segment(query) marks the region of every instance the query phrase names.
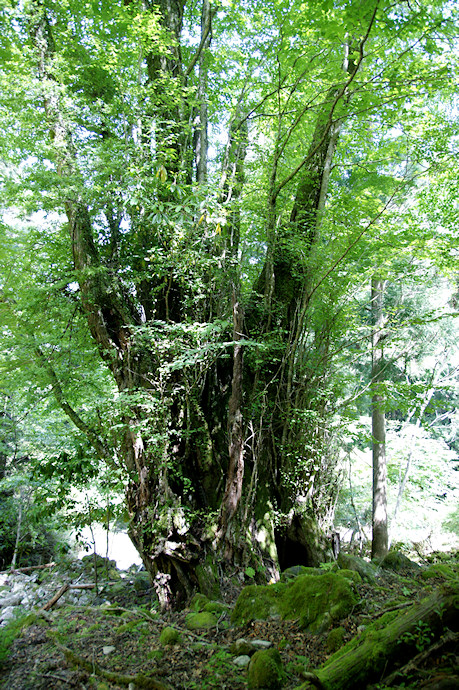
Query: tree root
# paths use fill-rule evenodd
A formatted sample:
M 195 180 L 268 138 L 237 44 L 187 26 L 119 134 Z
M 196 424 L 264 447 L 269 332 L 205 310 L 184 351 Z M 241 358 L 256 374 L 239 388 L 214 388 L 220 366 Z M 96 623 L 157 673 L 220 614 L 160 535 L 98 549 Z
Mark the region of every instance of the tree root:
M 144 674 L 140 673 L 135 675 L 131 675 L 108 671 L 102 668 L 95 662 L 90 661 L 77 654 L 67 647 L 55 641 L 56 646 L 62 652 L 69 663 L 82 668 L 91 674 L 95 674 L 119 685 L 124 685 L 128 686 L 132 684 L 136 687 L 151 690 L 171 690 L 170 686 Z

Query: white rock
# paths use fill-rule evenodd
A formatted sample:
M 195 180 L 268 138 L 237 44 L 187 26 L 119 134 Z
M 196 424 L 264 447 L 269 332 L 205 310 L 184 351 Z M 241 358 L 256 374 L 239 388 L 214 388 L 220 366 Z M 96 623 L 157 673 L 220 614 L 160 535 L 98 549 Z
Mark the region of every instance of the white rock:
M 237 666 L 241 668 L 244 668 L 248 666 L 250 662 L 250 656 L 246 655 L 242 655 L 233 659 L 233 663 Z
M 255 647 L 258 649 L 267 649 L 271 647 L 272 647 L 272 642 L 263 640 L 255 639 L 250 641 L 253 647 Z
M 13 606 L 9 606 L 5 608 L 0 612 L 0 618 L 4 621 L 6 621 L 12 619 L 15 615 L 15 610 Z
M 15 606 L 19 605 L 23 599 L 24 593 L 21 591 L 20 593 L 16 593 L 0 599 L 0 608 Z
M 103 653 L 104 655 L 108 655 L 115 651 L 117 647 L 113 646 L 104 646 L 103 649 Z

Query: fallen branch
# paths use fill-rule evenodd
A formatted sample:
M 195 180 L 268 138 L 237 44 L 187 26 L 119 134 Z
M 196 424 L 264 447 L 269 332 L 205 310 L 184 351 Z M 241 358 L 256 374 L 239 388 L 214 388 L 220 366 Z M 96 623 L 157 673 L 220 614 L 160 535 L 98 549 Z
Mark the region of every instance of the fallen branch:
M 0 574 L 7 574 L 24 573 L 35 570 L 42 569 L 51 568 L 57 565 L 55 562 L 51 562 L 43 565 L 25 567 L 19 568 L 11 568 L 6 570 L 0 571 Z
M 92 589 L 96 588 L 96 583 L 76 584 L 73 585 L 68 583 L 63 585 L 50 601 L 45 604 L 40 610 L 48 611 L 63 595 L 66 591 L 71 590 L 81 590 Z M 114 582 L 110 582 L 103 586 L 117 584 Z
M 373 618 L 376 618 L 381 616 L 389 612 L 405 608 L 407 608 L 413 605 L 413 603 L 411 602 L 404 602 L 399 604 L 391 607 L 385 608 L 378 612 L 376 612 L 372 614 Z
M 109 582 L 97 585 L 94 583 L 87 583 L 78 585 L 78 584 L 73 585 L 69 585 L 69 589 L 72 590 L 79 590 L 92 589 L 96 588 L 96 586 L 100 587 L 102 589 L 107 586 L 113 585 L 118 583 L 114 581 L 115 582 Z
M 413 605 L 394 617 L 389 612 L 387 620 L 382 617 L 372 624 L 359 636 L 350 641 L 335 654 L 320 668 L 314 672 L 325 690 L 350 690 L 356 687 L 365 687 L 372 682 L 381 682 L 387 670 L 396 663 L 411 658 L 416 647 L 421 623 L 428 628 L 432 638 L 438 638 L 447 626 L 457 627 L 459 603 L 459 580 L 452 580 L 445 584 L 427 598 Z M 309 678 L 301 687 L 301 690 L 311 690 L 318 684 Z
M 56 645 L 64 655 L 68 662 L 74 665 L 82 668 L 91 674 L 95 674 L 104 678 L 116 684 L 129 686 L 131 684 L 139 688 L 144 688 L 147 690 L 172 690 L 169 686 L 153 678 L 140 673 L 133 675 L 123 674 L 109 671 L 102 668 L 94 661 L 90 661 L 77 654 L 67 647 L 55 641 Z
M 47 611 L 62 597 L 65 592 L 69 590 L 70 586 L 68 582 L 66 584 L 62 586 L 56 594 L 42 607 L 41 606 L 41 610 L 46 611 Z
M 384 684 L 390 686 L 402 677 L 406 677 L 409 673 L 419 671 L 418 667 L 439 651 L 451 644 L 457 646 L 459 642 L 459 633 L 448 630 L 437 642 L 433 644 L 427 649 L 419 653 L 404 666 L 398 669 L 384 679 Z

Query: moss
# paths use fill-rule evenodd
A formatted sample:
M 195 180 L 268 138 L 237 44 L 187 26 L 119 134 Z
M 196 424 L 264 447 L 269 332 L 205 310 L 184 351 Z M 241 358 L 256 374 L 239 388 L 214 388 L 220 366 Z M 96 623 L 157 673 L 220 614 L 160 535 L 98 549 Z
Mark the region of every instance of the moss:
M 286 619 L 299 619 L 300 625 L 314 632 L 325 630 L 330 624 L 346 616 L 356 604 L 357 600 L 349 580 L 340 573 L 330 573 L 318 575 L 300 575 L 288 583 L 277 583 L 273 585 L 263 586 L 251 585 L 243 589 L 237 601 L 231 617 L 232 622 L 236 624 L 243 624 L 256 619 L 266 619 L 272 616 L 279 615 Z M 352 580 L 356 579 L 352 572 Z
M 204 608 L 209 602 L 208 596 L 199 592 L 193 595 L 190 601 L 189 606 L 190 610 L 197 612 L 204 610 Z
M 283 673 L 281 658 L 277 649 L 270 649 L 256 651 L 250 662 L 248 670 L 248 689 L 253 689 L 262 688 L 270 690 L 276 690 L 282 687 Z
M 204 611 L 214 613 L 218 615 L 225 613 L 229 610 L 228 606 L 220 602 L 216 601 L 209 601 L 203 608 Z
M 147 654 L 147 658 L 153 660 L 157 661 L 161 660 L 164 656 L 166 652 L 162 649 L 156 649 L 151 651 Z
M 8 657 L 9 649 L 14 640 L 21 635 L 23 630 L 37 622 L 37 614 L 33 613 L 30 613 L 19 618 L 14 618 L 7 622 L 4 626 L 0 628 L 0 665 Z
M 361 584 L 362 582 L 362 578 L 359 572 L 349 569 L 343 569 L 339 571 L 340 575 L 341 575 L 351 581 L 355 584 Z
M 166 626 L 160 633 L 159 640 L 160 644 L 165 645 L 169 645 L 180 644 L 181 640 L 180 632 L 174 628 L 170 626 Z
M 197 566 L 195 571 L 200 592 L 201 592 L 209 598 L 216 599 L 220 597 L 220 590 L 218 576 L 215 564 L 209 563 L 204 563 Z
M 97 631 L 97 630 L 101 629 L 102 626 L 101 623 L 96 623 L 88 627 L 86 631 L 89 632 Z
M 138 620 L 134 620 L 123 624 L 119 626 L 116 630 L 117 634 L 123 634 L 123 633 L 132 631 L 138 624 Z
M 282 613 L 284 618 L 298 618 L 301 626 L 308 629 L 312 632 L 317 632 L 326 629 L 328 625 L 348 615 L 357 602 L 356 597 L 347 579 L 338 573 L 326 573 L 320 576 L 298 576 L 288 587 L 282 602 Z
M 231 622 L 237 624 L 245 624 L 253 620 L 262 619 L 266 619 L 273 615 L 279 614 L 279 607 L 281 598 L 287 586 L 281 582 L 276 584 L 267 586 L 249 585 L 242 590 L 237 600 L 231 616 Z
M 342 626 L 331 630 L 327 637 L 326 642 L 326 647 L 328 652 L 334 652 L 338 650 L 343 645 L 345 630 Z
M 423 579 L 437 578 L 448 579 L 455 579 L 459 577 L 459 570 L 457 567 L 455 568 L 449 565 L 439 563 L 439 564 L 432 565 L 425 570 L 420 574 Z
M 189 630 L 200 630 L 211 629 L 217 625 L 217 619 L 213 613 L 207 612 L 201 612 L 197 613 L 191 613 L 187 615 L 186 620 L 186 625 Z

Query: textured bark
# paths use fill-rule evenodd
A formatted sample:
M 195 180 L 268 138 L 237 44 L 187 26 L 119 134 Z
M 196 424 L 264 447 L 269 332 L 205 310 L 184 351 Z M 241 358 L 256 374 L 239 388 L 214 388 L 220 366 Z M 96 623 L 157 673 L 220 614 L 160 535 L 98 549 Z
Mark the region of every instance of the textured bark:
M 219 534 L 219 539 L 223 547 L 225 557 L 229 562 L 233 559 L 237 537 L 231 533 L 231 526 L 240 502 L 242 494 L 244 473 L 244 433 L 242 405 L 243 401 L 243 346 L 241 342 L 243 319 L 242 309 L 235 289 L 233 286 L 233 336 L 234 340 L 233 371 L 231 394 L 228 405 L 228 414 L 229 460 L 226 481 L 226 485 L 221 504 Z
M 385 321 L 384 308 L 384 292 L 385 282 L 379 278 L 372 278 L 371 291 L 373 325 L 372 344 L 372 384 L 373 388 L 372 403 L 372 449 L 373 465 L 372 518 L 372 558 L 382 558 L 387 554 L 388 548 L 387 493 L 387 471 L 385 429 L 384 395 L 381 393 L 380 386 L 384 381 L 384 357 L 382 344 L 384 337 L 384 325 Z

